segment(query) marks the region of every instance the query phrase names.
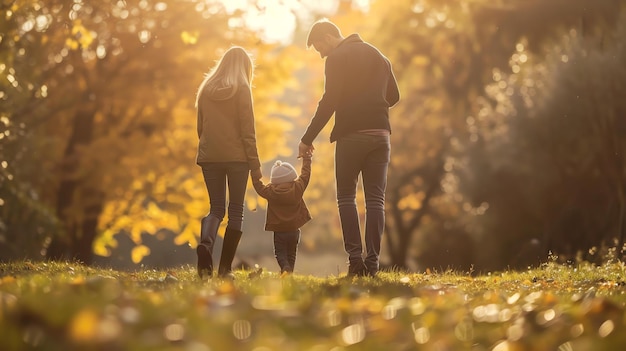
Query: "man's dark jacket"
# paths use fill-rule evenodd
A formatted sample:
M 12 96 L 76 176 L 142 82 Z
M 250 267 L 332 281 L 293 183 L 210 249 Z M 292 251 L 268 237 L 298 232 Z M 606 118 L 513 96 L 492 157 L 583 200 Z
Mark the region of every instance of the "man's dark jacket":
M 334 142 L 341 137 L 360 130 L 377 129 L 385 129 L 391 131 L 389 120 L 389 108 L 399 102 L 399 90 L 388 59 L 375 48 L 361 39 L 358 34 L 352 34 L 344 39 L 336 48 L 332 50 L 326 59 L 325 68 L 325 91 L 319 103 L 315 114 L 301 140 L 305 145 L 311 145 L 321 130 L 328 122 L 333 113 L 335 113 L 335 123 L 330 136 L 330 141 Z

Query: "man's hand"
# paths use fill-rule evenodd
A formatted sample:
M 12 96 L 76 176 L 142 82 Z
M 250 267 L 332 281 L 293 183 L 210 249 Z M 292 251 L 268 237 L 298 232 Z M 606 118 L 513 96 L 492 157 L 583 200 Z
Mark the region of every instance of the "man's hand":
M 250 172 L 252 180 L 257 180 L 262 178 L 262 173 L 260 168 L 253 170 Z
M 308 154 L 309 156 L 308 155 L 309 159 L 313 153 L 315 148 L 314 147 L 313 145 L 307 145 L 302 142 L 299 143 L 299 147 L 298 158 L 299 158 L 303 157 Z

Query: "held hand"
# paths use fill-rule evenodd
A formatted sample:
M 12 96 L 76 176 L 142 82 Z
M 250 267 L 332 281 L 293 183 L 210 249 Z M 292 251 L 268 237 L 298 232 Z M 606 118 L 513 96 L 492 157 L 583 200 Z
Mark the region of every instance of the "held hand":
M 313 145 L 307 145 L 302 142 L 299 143 L 298 158 L 304 157 L 307 154 L 309 154 L 309 157 L 313 154 L 314 150 L 315 149 Z
M 262 173 L 260 168 L 253 170 L 250 172 L 251 177 L 253 180 L 257 180 L 262 178 Z

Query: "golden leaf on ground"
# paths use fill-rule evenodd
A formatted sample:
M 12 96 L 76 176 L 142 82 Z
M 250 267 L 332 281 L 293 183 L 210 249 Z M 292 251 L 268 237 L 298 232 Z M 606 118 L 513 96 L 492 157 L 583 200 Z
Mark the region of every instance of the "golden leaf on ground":
M 5 276 L 0 279 L 0 285 L 4 284 L 11 283 L 15 282 L 15 277 L 11 276 Z
M 85 280 L 84 276 L 81 275 L 74 278 L 70 283 L 72 285 L 81 285 L 85 284 Z
M 93 340 L 97 335 L 97 333 L 99 318 L 95 311 L 87 309 L 86 310 L 82 310 L 77 313 L 72 320 L 69 329 L 70 338 L 75 341 L 82 342 L 87 342 Z

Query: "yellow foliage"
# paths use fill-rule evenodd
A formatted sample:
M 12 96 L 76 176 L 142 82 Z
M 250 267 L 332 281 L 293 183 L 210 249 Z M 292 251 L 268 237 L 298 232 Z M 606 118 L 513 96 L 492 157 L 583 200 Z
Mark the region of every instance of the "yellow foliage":
M 111 251 L 107 246 L 102 244 L 98 241 L 95 241 L 94 244 L 93 248 L 93 252 L 97 255 L 104 257 L 108 257 L 111 255 Z
M 150 250 L 147 246 L 143 245 L 139 245 L 135 247 L 134 247 L 131 252 L 131 258 L 134 263 L 138 263 L 142 261 L 144 257 L 149 255 L 150 254 Z
M 189 32 L 184 30 L 181 34 L 181 38 L 183 42 L 184 43 L 193 45 L 197 43 L 199 34 L 197 31 Z
M 424 67 L 430 64 L 430 60 L 431 61 L 429 57 L 425 55 L 415 55 L 417 56 L 413 57 L 411 61 L 414 66 L 423 67 Z
M 401 192 L 402 196 L 398 201 L 398 205 L 399 209 L 404 210 L 417 210 L 422 207 L 422 203 L 426 195 L 424 191 L 420 190 L 422 186 L 421 181 L 415 181 L 412 187 L 407 185 L 401 188 Z M 421 178 L 417 178 L 417 180 L 421 180 Z
M 161 181 L 160 182 L 156 182 L 154 185 L 154 192 L 160 194 L 164 194 L 168 193 L 168 188 L 167 190 L 168 185 L 167 182 Z
M 81 32 L 81 37 L 80 35 L 79 41 L 82 47 L 88 47 L 93 42 L 94 38 L 90 31 L 85 30 Z
M 76 46 L 78 46 L 78 42 L 84 48 L 88 47 L 93 42 L 94 38 L 92 33 L 86 28 L 82 24 L 81 20 L 76 20 L 71 30 L 71 34 L 77 39 Z M 74 50 L 78 47 L 73 47 Z
M 200 191 L 204 192 L 206 191 L 205 187 L 199 186 L 198 181 L 198 179 L 194 178 L 187 178 L 181 185 L 182 188 L 187 192 Z
M 70 48 L 71 50 L 75 50 L 78 49 L 78 45 L 79 45 L 77 41 L 70 38 L 67 38 L 66 41 L 66 46 Z
M 206 215 L 208 211 L 208 200 L 206 199 L 203 201 L 190 201 L 184 205 L 184 212 L 191 218 L 197 219 L 202 217 Z
M 130 236 L 133 241 L 137 243 L 137 242 L 141 242 L 141 235 L 143 231 L 141 227 L 136 224 L 130 228 Z
M 135 179 L 132 183 L 132 189 L 135 190 L 141 190 L 143 187 L 143 182 L 139 179 Z
M 146 215 L 150 218 L 159 218 L 162 212 L 161 209 L 154 203 L 152 202 L 148 204 L 146 211 Z
M 260 197 L 254 196 L 246 196 L 245 200 L 247 205 L 247 208 L 252 211 L 256 211 L 258 207 L 259 204 L 257 199 Z
M 199 235 L 200 224 L 199 220 L 196 225 L 189 223 L 185 226 L 184 230 L 178 235 L 175 237 L 174 242 L 177 245 L 181 245 L 187 242 L 191 244 L 189 245 L 196 246 L 197 244 L 197 238 Z
M 422 204 L 421 200 L 414 196 L 409 196 L 401 199 L 398 204 L 398 208 L 401 210 L 417 210 L 421 208 Z
M 117 217 L 117 222 L 118 226 L 123 227 L 121 228 L 128 226 L 132 225 L 132 223 L 133 221 L 131 217 L 124 215 Z

